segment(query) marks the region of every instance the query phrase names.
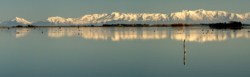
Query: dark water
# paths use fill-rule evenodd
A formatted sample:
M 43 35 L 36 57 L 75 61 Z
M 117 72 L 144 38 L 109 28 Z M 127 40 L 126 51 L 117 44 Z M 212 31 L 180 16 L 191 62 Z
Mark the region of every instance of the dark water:
M 207 27 L 188 27 L 184 28 L 158 27 L 104 27 L 84 27 L 82 28 L 37 28 L 31 28 L 5 29 L 1 29 L 0 36 L 0 77 L 164 77 L 223 77 L 250 77 L 250 29 L 241 29 L 237 30 L 223 29 L 210 29 Z

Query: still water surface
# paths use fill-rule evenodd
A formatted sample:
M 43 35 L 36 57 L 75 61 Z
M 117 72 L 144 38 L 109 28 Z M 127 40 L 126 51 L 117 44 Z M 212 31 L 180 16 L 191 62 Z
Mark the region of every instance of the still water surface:
M 183 28 L 161 27 L 87 27 L 73 28 L 70 27 L 66 28 L 25 28 L 1 29 L 0 36 L 0 77 L 164 77 L 210 77 L 250 77 L 250 29 L 228 30 L 230 29 L 210 29 L 207 27 L 189 27 Z

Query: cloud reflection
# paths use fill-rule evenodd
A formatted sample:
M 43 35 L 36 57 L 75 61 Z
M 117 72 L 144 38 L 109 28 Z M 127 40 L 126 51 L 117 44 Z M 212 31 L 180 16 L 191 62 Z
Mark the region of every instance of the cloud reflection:
M 221 41 L 233 38 L 237 38 L 241 37 L 250 38 L 250 36 L 249 29 L 233 30 L 210 29 L 193 29 L 187 28 L 181 29 L 177 29 L 169 27 L 79 27 L 81 28 L 73 27 L 70 27 L 66 28 L 48 28 L 48 36 L 50 37 L 59 38 L 67 36 L 68 37 L 78 36 L 82 37 L 86 39 L 105 40 L 119 41 L 122 40 L 133 40 L 138 39 L 142 40 L 155 39 L 171 39 L 183 41 L 183 40 L 191 42 L 198 42 L 217 41 Z M 29 30 L 20 28 L 21 29 L 17 29 L 17 32 L 21 32 L 18 34 L 16 34 L 17 39 L 19 37 L 25 36 L 28 32 L 28 31 Z
M 18 28 L 18 30 L 17 28 L 15 32 L 17 33 L 15 33 L 16 35 L 15 34 L 16 38 L 22 37 L 27 35 L 31 30 L 26 28 Z

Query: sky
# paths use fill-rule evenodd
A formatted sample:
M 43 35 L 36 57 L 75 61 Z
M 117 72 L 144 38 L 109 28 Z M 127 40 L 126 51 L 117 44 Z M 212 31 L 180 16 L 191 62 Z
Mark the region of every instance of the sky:
M 0 22 L 7 21 L 13 19 L 14 17 L 18 17 L 23 18 L 29 21 L 41 21 L 46 19 L 49 17 L 58 16 L 66 18 L 74 18 L 83 16 L 87 14 L 98 14 L 115 12 L 130 13 L 162 13 L 167 14 L 175 12 L 180 12 L 183 10 L 194 10 L 201 9 L 215 11 L 215 10 L 226 11 L 232 13 L 237 13 L 241 14 L 245 13 L 249 13 L 250 11 L 249 6 L 250 0 L 0 0 Z

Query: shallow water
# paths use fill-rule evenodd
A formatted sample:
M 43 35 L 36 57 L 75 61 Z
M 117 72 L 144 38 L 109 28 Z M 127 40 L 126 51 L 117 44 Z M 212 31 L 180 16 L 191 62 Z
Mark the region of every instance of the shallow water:
M 211 29 L 207 27 L 173 27 L 175 28 L 169 27 L 81 27 L 79 28 L 70 27 L 66 28 L 22 28 L 4 29 L 0 29 L 0 73 L 0 77 L 160 77 L 164 76 L 175 77 L 181 76 L 194 77 L 220 77 L 224 76 L 231 77 L 250 77 L 250 60 L 249 62 L 250 54 L 250 29 L 240 29 L 236 30 L 224 29 Z

